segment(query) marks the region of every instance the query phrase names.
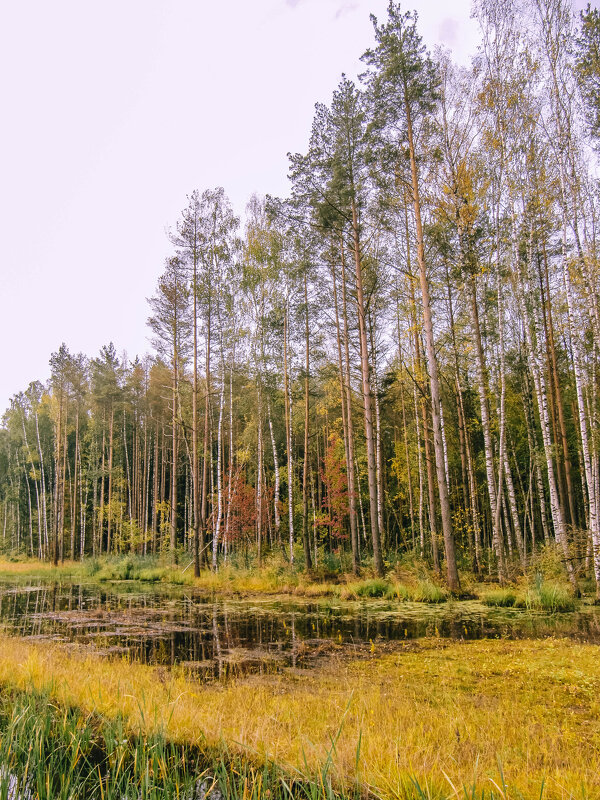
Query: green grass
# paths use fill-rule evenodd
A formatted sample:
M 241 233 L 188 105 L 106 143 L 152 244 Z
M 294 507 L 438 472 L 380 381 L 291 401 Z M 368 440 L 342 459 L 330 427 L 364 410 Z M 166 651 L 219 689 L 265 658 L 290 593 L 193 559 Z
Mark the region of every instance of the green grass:
M 405 601 L 411 598 L 410 588 L 403 583 L 395 582 L 389 585 L 385 596 L 390 599 Z
M 121 718 L 110 722 L 91 715 L 85 715 L 76 709 L 60 708 L 45 694 L 3 692 L 0 698 L 0 797 L 38 798 L 45 800 L 65 800 L 72 798 L 177 798 L 192 791 L 202 771 L 200 760 L 156 734 L 146 737 L 131 737 Z
M 483 595 L 482 601 L 485 605 L 497 607 L 514 607 L 517 600 L 517 593 L 512 589 L 504 589 L 500 588 L 491 591 Z
M 563 584 L 553 581 L 543 581 L 541 580 L 536 582 L 535 586 L 528 589 L 519 601 L 518 606 L 533 610 L 541 610 L 553 613 L 574 611 L 578 606 L 578 602 L 574 597 L 570 589 Z
M 372 578 L 357 582 L 351 582 L 343 585 L 339 588 L 338 593 L 341 599 L 348 600 L 366 598 L 386 598 L 390 600 L 422 602 L 431 604 L 444 603 L 448 598 L 448 592 L 426 577 L 412 584 L 378 578 Z
M 448 592 L 443 588 L 435 584 L 430 579 L 424 579 L 419 581 L 411 593 L 413 601 L 435 604 L 445 602 L 448 598 Z
M 390 588 L 390 584 L 386 580 L 379 578 L 373 578 L 349 584 L 343 587 L 342 596 L 346 595 L 347 598 L 368 598 L 386 597 Z
M 575 611 L 580 606 L 570 588 L 561 582 L 545 580 L 538 575 L 533 585 L 519 591 L 513 588 L 498 588 L 484 592 L 482 596 L 482 601 L 485 605 L 497 607 L 512 607 L 537 611 L 545 611 L 551 613 Z

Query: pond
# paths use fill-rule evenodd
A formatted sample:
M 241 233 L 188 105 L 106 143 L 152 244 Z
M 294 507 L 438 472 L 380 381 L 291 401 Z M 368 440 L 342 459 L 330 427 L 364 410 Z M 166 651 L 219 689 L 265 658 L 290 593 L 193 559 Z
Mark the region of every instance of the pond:
M 252 672 L 310 669 L 322 658 L 333 653 L 355 654 L 425 637 L 446 637 L 454 639 L 509 638 L 540 638 L 555 634 L 600 643 L 600 609 L 585 605 L 577 612 L 554 614 L 518 609 L 489 608 L 477 601 L 454 601 L 438 605 L 373 599 L 360 602 L 346 602 L 332 599 L 236 598 L 209 597 L 189 587 L 151 586 L 130 582 L 104 584 L 59 582 L 55 583 L 11 581 L 0 582 L 0 622 L 6 632 L 31 639 L 54 640 L 86 646 L 102 654 L 123 656 L 146 663 L 172 666 L 178 663 L 201 678 L 220 678 Z

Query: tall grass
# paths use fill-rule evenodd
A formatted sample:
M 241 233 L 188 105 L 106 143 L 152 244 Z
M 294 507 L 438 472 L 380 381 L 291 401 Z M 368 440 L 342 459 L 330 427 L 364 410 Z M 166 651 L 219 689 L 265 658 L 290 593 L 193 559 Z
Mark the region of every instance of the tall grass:
M 485 605 L 497 607 L 514 607 L 517 600 L 517 594 L 515 590 L 511 589 L 499 588 L 490 591 L 484 594 L 482 600 Z
M 108 800 L 164 800 L 196 800 L 200 798 L 279 798 L 300 797 L 320 799 L 358 797 L 361 788 L 356 786 L 333 788 L 327 764 L 318 774 L 308 775 L 286 771 L 272 761 L 264 760 L 260 763 L 231 752 L 225 747 L 201 748 L 174 743 L 160 733 L 135 735 L 121 717 L 111 720 L 89 714 L 85 715 L 78 709 L 58 707 L 49 694 L 5 691 L 0 696 L 0 799 L 37 798 L 41 800 L 73 800 L 77 798 L 100 798 Z
M 484 604 L 491 606 L 525 608 L 530 610 L 543 611 L 553 613 L 575 611 L 579 605 L 570 588 L 563 583 L 555 580 L 544 580 L 542 576 L 538 573 L 534 583 L 523 590 L 518 591 L 512 588 L 500 588 L 488 591 L 481 597 Z
M 412 593 L 412 599 L 418 602 L 432 603 L 433 604 L 445 602 L 448 597 L 448 592 L 428 579 L 419 580 Z
M 172 563 L 165 563 L 153 557 L 127 556 L 107 559 L 102 562 L 93 560 L 84 564 L 84 569 L 90 577 L 102 582 L 107 581 L 119 581 L 136 580 L 144 582 L 166 582 L 179 585 L 186 584 L 190 585 L 194 582 L 193 572 Z
M 79 709 L 57 706 L 51 695 L 45 693 L 0 691 L 0 799 L 5 800 L 149 800 L 290 800 L 363 800 L 367 797 L 397 798 L 401 800 L 448 800 L 457 796 L 452 782 L 422 778 L 406 773 L 385 788 L 377 789 L 362 784 L 359 778 L 345 783 L 335 772 L 335 751 L 344 721 L 331 741 L 328 755 L 318 769 L 285 767 L 269 759 L 257 760 L 228 749 L 224 743 L 217 747 L 198 747 L 175 743 L 160 732 L 134 734 L 121 717 L 112 720 L 93 714 L 84 715 Z M 463 787 L 465 800 L 508 800 L 508 788 L 500 765 L 498 783 L 492 780 L 493 788 Z M 360 756 L 360 738 L 356 753 L 357 773 Z
M 577 796 L 581 786 L 586 786 L 589 797 L 600 793 L 600 738 L 596 724 L 600 711 L 600 668 L 596 647 L 564 640 L 455 642 L 423 640 L 417 646 L 380 656 L 377 644 L 369 655 L 349 660 L 332 660 L 309 674 L 255 676 L 222 684 L 203 684 L 191 678 L 185 668 L 169 670 L 74 652 L 63 646 L 34 643 L 0 635 L 0 686 L 47 693 L 58 708 L 79 708 L 84 719 L 101 716 L 127 726 L 122 739 L 163 737 L 172 743 L 209 754 L 208 769 L 212 769 L 215 753 L 222 753 L 223 742 L 257 768 L 274 760 L 288 776 L 319 783 L 325 763 L 332 787 L 371 786 L 377 796 L 404 797 L 413 779 L 432 790 L 432 797 L 450 796 L 444 774 L 457 786 L 475 784 L 479 793 L 490 790 L 489 778 L 497 775 L 497 757 L 502 758 L 511 787 L 518 787 L 525 798 L 537 797 L 543 779 L 548 783 L 547 800 Z
M 551 581 L 538 580 L 535 585 L 528 590 L 522 599 L 521 604 L 530 609 L 547 611 L 553 613 L 574 611 L 578 606 L 578 602 L 574 597 L 570 589 L 560 582 Z

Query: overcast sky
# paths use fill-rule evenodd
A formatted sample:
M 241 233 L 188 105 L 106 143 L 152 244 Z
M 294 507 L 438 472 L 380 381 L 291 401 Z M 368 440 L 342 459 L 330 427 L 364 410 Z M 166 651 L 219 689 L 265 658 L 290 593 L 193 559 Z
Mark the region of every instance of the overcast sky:
M 151 295 L 170 249 L 164 230 L 174 225 L 190 191 L 223 185 L 239 215 L 253 192 L 287 194 L 287 151 L 305 151 L 315 102 L 328 102 L 343 72 L 353 77 L 361 70 L 360 55 L 373 41 L 369 12 L 385 20 L 387 0 L 87 0 L 16 0 L 3 4 L 0 33 L 0 338 L 0 414 L 12 395 L 36 379 L 47 380 L 49 355 L 64 341 L 71 351 L 93 356 L 110 340 L 131 356 L 149 351 L 146 298 Z M 456 59 L 466 64 L 478 41 L 476 26 L 470 18 L 470 0 L 416 0 L 421 31 L 430 48 L 440 43 L 452 50 Z

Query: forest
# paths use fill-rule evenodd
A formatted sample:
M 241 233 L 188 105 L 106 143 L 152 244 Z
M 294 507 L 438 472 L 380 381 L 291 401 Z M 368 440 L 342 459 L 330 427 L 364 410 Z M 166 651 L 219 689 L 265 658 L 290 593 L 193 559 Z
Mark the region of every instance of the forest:
M 50 357 L 51 379 L 33 382 L 12 397 L 0 431 L 0 545 L 4 552 L 58 561 L 121 553 L 156 554 L 217 571 L 229 561 L 259 567 L 274 553 L 299 570 L 370 571 L 379 577 L 405 555 L 418 555 L 459 594 L 461 569 L 505 581 L 522 572 L 539 549 L 554 546 L 575 592 L 580 577 L 592 578 L 600 593 L 600 325 L 597 156 L 600 133 L 600 16 L 590 7 L 577 18 L 566 0 L 533 0 L 515 3 L 480 0 L 474 10 L 481 32 L 480 48 L 469 69 L 456 66 L 445 51 L 428 52 L 419 33 L 417 15 L 390 2 L 387 21 L 373 19 L 374 43 L 363 54 L 364 72 L 357 83 L 343 75 L 329 105 L 317 104 L 306 151 L 289 155 L 289 197 L 251 197 L 242 226 L 222 188 L 194 190 L 168 232 L 172 248 L 148 305 L 154 353 L 130 359 L 109 343 L 96 355 L 75 354 L 63 343 Z
M 600 378 L 600 11 L 589 6 L 578 14 L 568 0 L 475 0 L 481 45 L 467 68 L 440 49 L 429 52 L 419 32 L 418 15 L 389 0 L 386 19 L 375 19 L 357 80 L 343 75 L 328 104 L 317 103 L 305 151 L 289 155 L 288 196 L 253 196 L 239 219 L 223 187 L 191 188 L 177 219 L 167 220 L 167 259 L 150 267 L 160 274 L 146 310 L 153 352 L 133 358 L 110 341 L 96 354 L 73 353 L 66 343 L 51 345 L 49 380 L 32 382 L 13 395 L 0 425 L 0 798 L 24 800 L 588 800 L 600 796 Z

